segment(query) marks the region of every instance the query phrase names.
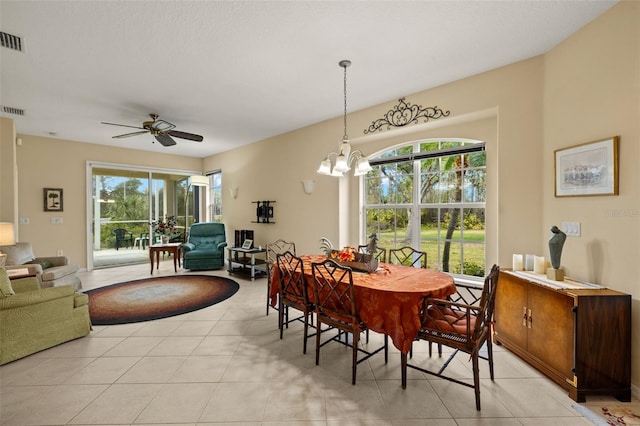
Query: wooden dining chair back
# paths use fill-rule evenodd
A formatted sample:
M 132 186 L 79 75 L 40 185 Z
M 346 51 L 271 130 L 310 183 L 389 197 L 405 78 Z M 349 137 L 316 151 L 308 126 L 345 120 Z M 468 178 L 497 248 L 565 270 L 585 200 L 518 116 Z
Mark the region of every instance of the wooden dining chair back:
M 284 329 L 291 321 L 300 320 L 304 323 L 303 344 L 303 353 L 306 354 L 309 324 L 314 311 L 314 306 L 309 300 L 307 285 L 304 275 L 304 269 L 303 260 L 287 250 L 284 254 L 277 254 L 276 261 L 279 273 L 279 282 L 280 286 L 279 299 L 280 304 L 279 311 L 279 319 L 278 323 L 280 332 L 280 339 L 282 339 Z M 303 314 L 291 319 L 289 317 L 289 308 L 294 308 Z
M 389 262 L 391 263 L 408 266 L 424 268 L 427 269 L 427 252 L 420 251 L 408 246 L 403 247 L 389 250 Z
M 481 410 L 479 372 L 478 359 L 484 359 L 488 361 L 491 381 L 494 379 L 493 357 L 491 337 L 491 333 L 499 271 L 499 267 L 495 264 L 485 279 L 481 296 L 477 305 L 470 305 L 443 299 L 425 298 L 423 302 L 421 313 L 421 326 L 416 339 L 439 344 L 452 348 L 454 352 L 442 366 L 439 371 L 435 372 L 415 365 L 407 364 L 407 354 L 401 354 L 402 387 L 406 389 L 406 372 L 408 367 L 466 386 L 475 388 L 476 410 Z M 469 354 L 472 362 L 473 380 L 472 384 L 444 375 L 443 372 L 454 357 L 460 351 Z M 487 356 L 480 356 L 480 350 L 486 343 L 487 349 Z
M 373 255 L 375 259 L 379 261 L 379 262 L 386 263 L 386 255 L 387 251 L 386 248 L 378 247 L 376 247 L 376 251 Z M 367 254 L 367 251 L 368 245 L 359 245 L 358 247 L 358 251 L 363 254 Z
M 326 259 L 324 262 L 312 263 L 314 298 L 317 324 L 316 337 L 316 365 L 319 365 L 320 348 L 330 342 L 335 341 L 352 347 L 352 384 L 356 384 L 357 365 L 379 352 L 384 350 L 386 363 L 388 359 L 388 337 L 384 335 L 384 344 L 376 349 L 368 350 L 360 347 L 359 335 L 368 329 L 359 317 L 351 268 L 345 267 L 330 259 Z M 337 328 L 339 334 L 321 343 L 321 333 Z M 344 343 L 341 339 L 343 333 L 351 334 L 353 342 L 349 343 L 347 334 Z M 322 324 L 326 324 L 329 328 L 322 329 Z M 358 358 L 358 353 L 363 353 L 363 357 Z
M 277 254 L 282 254 L 288 251 L 294 255 L 296 255 L 296 250 L 295 243 L 286 241 L 282 239 L 280 239 L 266 244 L 265 248 L 266 252 L 265 254 L 267 275 L 267 292 L 266 311 L 266 315 L 270 314 L 268 309 L 272 308 L 278 310 L 278 302 L 275 306 L 271 306 L 270 301 L 271 284 L 273 277 L 273 272 L 277 259 Z

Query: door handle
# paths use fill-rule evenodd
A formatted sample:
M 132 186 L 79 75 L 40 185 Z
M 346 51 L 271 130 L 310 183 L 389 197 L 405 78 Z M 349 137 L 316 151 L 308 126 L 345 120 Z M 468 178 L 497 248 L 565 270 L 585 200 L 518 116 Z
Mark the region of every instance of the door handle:
M 533 322 L 532 316 L 532 312 L 530 308 L 528 311 L 528 328 L 531 329 L 532 327 L 532 320 Z
M 523 312 L 522 323 L 523 327 L 526 327 L 527 325 L 527 318 L 528 320 L 527 312 L 527 307 L 525 306 L 523 306 Z

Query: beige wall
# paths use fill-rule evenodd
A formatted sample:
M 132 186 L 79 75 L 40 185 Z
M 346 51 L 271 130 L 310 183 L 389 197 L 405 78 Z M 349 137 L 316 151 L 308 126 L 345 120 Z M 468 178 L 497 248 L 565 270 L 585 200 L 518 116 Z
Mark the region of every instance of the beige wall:
M 581 222 L 581 238 L 568 238 L 562 255 L 562 263 L 568 275 L 607 286 L 633 295 L 633 343 L 632 382 L 640 387 L 640 1 L 625 1 L 616 6 L 548 53 L 545 61 L 543 181 L 544 199 L 541 214 L 545 225 L 567 220 Z M 619 135 L 619 196 L 554 198 L 553 187 L 554 150 L 605 138 Z
M 406 97 L 411 103 L 450 110 L 452 116 L 406 130 L 381 132 L 380 136 L 364 137 L 362 131 L 397 103 L 397 99 L 349 114 L 349 133 L 355 146 L 370 155 L 398 143 L 428 137 L 463 137 L 487 141 L 488 175 L 487 262 L 510 266 L 512 253 L 548 254 L 549 227 L 567 220 L 582 222 L 582 237 L 568 239 L 561 260 L 568 274 L 576 278 L 596 282 L 631 294 L 634 299 L 634 323 L 638 325 L 640 210 L 639 180 L 640 158 L 640 21 L 639 2 L 624 1 L 544 55 Z M 108 148 L 22 135 L 23 145 L 17 149 L 20 193 L 19 214 L 31 218 L 31 225 L 20 227 L 21 239 L 32 241 L 43 254 L 52 254 L 64 240 L 64 250 L 81 263 L 86 262 L 85 169 L 87 160 L 121 163 L 124 157 L 129 164 L 209 171 L 219 169 L 223 171 L 223 215 L 230 243 L 235 229 L 254 229 L 258 245 L 280 238 L 296 241 L 299 253 L 317 252 L 322 235 L 338 243 L 341 228 L 346 229 L 345 243 L 358 244 L 358 179 L 348 178 L 342 186 L 337 179 L 315 174 L 316 168 L 327 152 L 336 150 L 342 135 L 342 121 L 339 117 L 202 160 Z M 553 150 L 560 148 L 615 135 L 620 136 L 620 196 L 555 198 L 553 194 Z M 42 213 L 42 187 L 62 187 L 65 191 L 64 225 L 49 225 L 49 213 Z M 259 200 L 275 200 L 275 224 L 255 224 L 255 203 Z M 633 365 L 640 365 L 640 327 L 633 327 Z M 315 179 L 315 190 L 310 196 L 304 193 L 301 180 Z M 640 386 L 640 368 L 633 369 L 633 383 Z M 238 197 L 233 200 L 228 189 L 238 187 Z M 338 221 L 341 214 L 348 218 L 347 223 Z M 340 205 L 340 195 L 346 195 L 346 202 Z M 2 203 L 10 202 L 2 191 Z
M 16 153 L 16 138 L 14 121 L 6 118 L 0 118 L 0 141 L 6 141 L 6 143 L 0 143 L 0 221 L 17 223 L 17 180 Z
M 202 171 L 202 159 L 127 149 L 115 149 L 111 147 L 25 135 L 18 135 L 22 140 L 22 145 L 17 147 L 17 163 L 19 179 L 19 200 L 18 205 L 19 217 L 29 219 L 29 225 L 19 225 L 19 240 L 31 242 L 37 255 L 42 256 L 56 255 L 57 251 L 61 250 L 82 267 L 87 267 L 87 213 L 86 174 L 88 160 L 108 163 L 176 170 Z M 64 197 L 63 212 L 43 212 L 43 188 L 62 188 Z M 50 223 L 51 217 L 62 217 L 64 223 L 55 225 Z M 4 137 L 1 144 L 5 145 Z

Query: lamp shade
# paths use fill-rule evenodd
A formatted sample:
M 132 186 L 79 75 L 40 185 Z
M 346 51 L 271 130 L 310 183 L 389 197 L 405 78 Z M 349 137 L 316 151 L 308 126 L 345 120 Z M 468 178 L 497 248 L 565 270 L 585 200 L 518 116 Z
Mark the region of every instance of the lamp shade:
M 15 236 L 14 227 L 13 223 L 7 222 L 0 222 L 0 245 L 13 245 L 16 243 Z
M 209 184 L 209 178 L 206 176 L 198 175 L 194 175 L 189 177 L 191 186 L 208 186 Z

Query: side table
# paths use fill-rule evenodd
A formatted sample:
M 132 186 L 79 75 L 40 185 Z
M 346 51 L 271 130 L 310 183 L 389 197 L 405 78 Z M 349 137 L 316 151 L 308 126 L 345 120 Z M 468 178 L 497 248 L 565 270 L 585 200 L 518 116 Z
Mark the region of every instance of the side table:
M 244 274 L 248 274 L 253 281 L 257 275 L 266 274 L 266 263 L 265 259 L 256 258 L 256 255 L 265 255 L 267 250 L 262 248 L 250 249 L 246 249 L 239 247 L 228 247 L 228 270 L 229 274 L 239 273 Z
M 182 265 L 181 264 L 180 256 L 181 252 L 181 247 L 182 243 L 168 243 L 164 244 L 153 244 L 149 246 L 149 254 L 151 266 L 151 274 L 153 274 L 154 266 L 154 253 L 155 255 L 156 269 L 160 268 L 159 267 L 159 257 L 160 253 L 167 252 L 173 254 L 174 271 L 177 272 L 177 267 Z

